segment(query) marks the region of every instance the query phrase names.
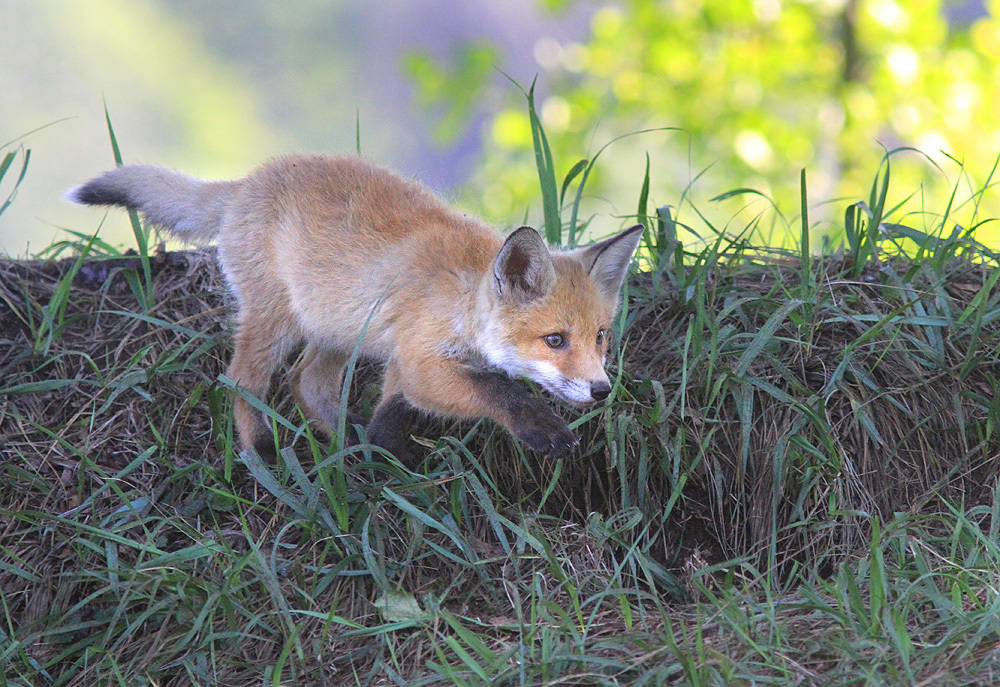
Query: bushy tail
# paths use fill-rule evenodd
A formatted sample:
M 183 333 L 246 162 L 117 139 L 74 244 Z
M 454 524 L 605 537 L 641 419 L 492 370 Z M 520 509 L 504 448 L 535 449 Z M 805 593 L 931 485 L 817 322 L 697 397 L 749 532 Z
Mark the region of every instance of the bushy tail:
M 176 172 L 159 167 L 144 165 L 127 165 L 111 170 L 69 191 L 65 196 L 70 201 L 88 205 L 110 205 L 121 206 L 141 212 L 148 222 L 171 231 L 180 238 L 190 241 L 208 240 L 217 234 L 225 209 L 240 182 L 207 182 Z

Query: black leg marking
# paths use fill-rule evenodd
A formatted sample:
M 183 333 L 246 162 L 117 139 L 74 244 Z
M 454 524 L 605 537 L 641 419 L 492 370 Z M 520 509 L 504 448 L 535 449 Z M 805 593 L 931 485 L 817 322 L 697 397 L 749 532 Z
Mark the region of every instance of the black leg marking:
M 416 458 L 405 449 L 409 425 L 419 417 L 419 411 L 405 400 L 401 392 L 381 401 L 366 429 L 370 442 L 387 450 L 397 457 L 405 465 L 411 468 L 416 466 Z
M 490 403 L 504 409 L 508 417 L 512 431 L 532 450 L 554 457 L 567 454 L 579 443 L 565 420 L 553 412 L 544 402 L 530 394 L 522 384 L 501 372 L 470 367 L 466 369 L 469 377 L 479 388 Z
M 274 437 L 270 434 L 258 436 L 253 443 L 253 447 L 264 462 L 273 465 L 277 463 L 277 452 Z
M 365 426 L 364 418 L 360 415 L 352 411 L 348 410 L 346 413 L 346 422 L 348 426 L 356 424 L 363 426 Z

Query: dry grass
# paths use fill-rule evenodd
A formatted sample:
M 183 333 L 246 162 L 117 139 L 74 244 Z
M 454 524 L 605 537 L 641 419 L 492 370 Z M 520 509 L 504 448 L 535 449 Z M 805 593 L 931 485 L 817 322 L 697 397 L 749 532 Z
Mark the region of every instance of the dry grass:
M 998 471 L 999 434 L 988 430 L 996 411 L 994 395 L 1000 368 L 993 352 L 1000 340 L 992 317 L 967 312 L 974 297 L 983 292 L 991 273 L 985 266 L 956 260 L 940 270 L 899 260 L 868 265 L 858 278 L 850 278 L 843 258 L 827 261 L 813 296 L 792 307 L 799 275 L 797 264 L 746 265 L 705 288 L 704 301 L 679 317 L 676 304 L 653 299 L 635 308 L 626 368 L 636 379 L 661 380 L 671 411 L 661 417 L 671 432 L 683 433 L 680 461 L 698 467 L 687 493 L 728 557 L 751 556 L 756 564 L 784 565 L 800 556 L 839 565 L 841 554 L 856 550 L 869 536 L 863 524 L 872 514 L 886 519 L 897 513 L 939 512 L 945 503 L 989 504 Z M 780 532 L 769 560 L 759 547 Z M 760 337 L 770 318 L 783 309 L 784 317 Z M 821 530 L 793 528 L 795 523 L 824 523 Z M 994 295 L 983 304 L 992 314 Z M 714 314 L 699 323 L 698 311 Z
M 806 289 L 797 263 L 702 254 L 696 266 L 632 280 L 621 379 L 614 402 L 581 423 L 582 452 L 571 461 L 547 465 L 524 453 L 504 432 L 485 425 L 419 427 L 425 461 L 419 474 L 356 449 L 338 452 L 312 437 L 280 390 L 275 405 L 295 429 L 283 434 L 294 449 L 276 467 L 233 455 L 227 391 L 214 385 L 229 353 L 224 291 L 210 251 L 160 254 L 152 259 L 154 309 L 146 312 L 125 273 L 92 261 L 0 261 L 0 605 L 0 684 L 484 684 L 993 684 L 998 664 L 998 447 L 996 389 L 1000 306 L 989 268 L 963 259 L 872 262 L 856 275 L 844 260 L 826 261 Z M 373 373 L 364 369 L 353 393 L 355 407 L 370 408 Z

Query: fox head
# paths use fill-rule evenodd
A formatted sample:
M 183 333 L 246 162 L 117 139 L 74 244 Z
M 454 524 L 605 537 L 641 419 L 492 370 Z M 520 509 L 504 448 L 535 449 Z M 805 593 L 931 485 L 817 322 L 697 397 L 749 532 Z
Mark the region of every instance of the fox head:
M 537 232 L 529 227 L 522 227 L 509 235 L 495 259 L 490 290 L 491 307 L 479 339 L 489 362 L 513 376 L 526 377 L 567 402 L 579 404 L 605 400 L 611 392 L 611 385 L 604 368 L 609 338 L 619 302 L 619 294 L 631 258 L 638 245 L 644 226 L 637 225 L 615 236 L 587 247 L 566 251 L 550 250 Z

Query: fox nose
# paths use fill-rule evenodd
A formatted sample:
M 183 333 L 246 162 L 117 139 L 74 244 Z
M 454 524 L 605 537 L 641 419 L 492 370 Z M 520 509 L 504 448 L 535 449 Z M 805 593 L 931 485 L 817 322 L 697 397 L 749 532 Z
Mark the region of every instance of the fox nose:
M 593 382 L 590 389 L 592 397 L 596 401 L 604 401 L 610 395 L 611 389 L 611 385 L 605 381 Z

